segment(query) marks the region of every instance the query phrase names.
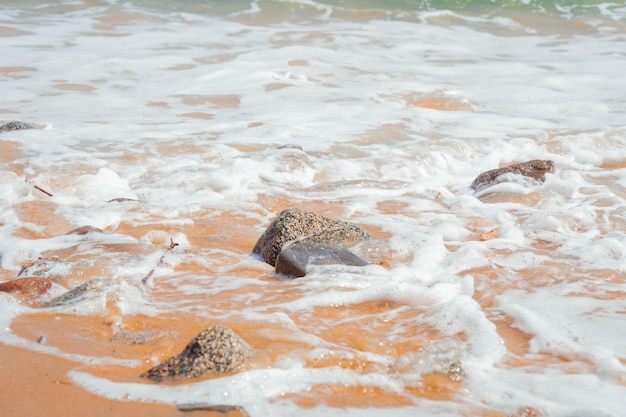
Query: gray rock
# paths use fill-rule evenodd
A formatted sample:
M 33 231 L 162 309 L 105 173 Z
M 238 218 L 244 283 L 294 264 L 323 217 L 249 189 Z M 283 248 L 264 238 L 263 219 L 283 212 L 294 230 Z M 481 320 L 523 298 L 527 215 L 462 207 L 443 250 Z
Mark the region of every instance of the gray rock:
M 331 219 L 318 214 L 297 209 L 287 209 L 282 212 L 268 227 L 256 243 L 252 252 L 263 257 L 264 261 L 273 266 L 276 264 L 276 259 L 284 244 L 296 239 L 303 241 L 308 241 L 334 247 L 342 245 L 347 246 L 371 238 L 369 234 L 357 224 Z
M 231 329 L 220 324 L 211 328 L 206 329 L 193 338 L 181 353 L 170 358 L 140 375 L 157 382 L 182 378 L 191 378 L 200 376 L 208 372 L 227 372 L 233 370 L 244 362 L 253 352 L 252 348 Z
M 545 173 L 555 173 L 555 166 L 553 160 L 532 160 L 524 162 L 513 164 L 500 168 L 484 172 L 481 174 L 472 182 L 471 187 L 478 191 L 483 189 L 498 182 L 504 174 L 512 173 L 526 176 L 542 182 L 545 180 Z
M 277 257 L 276 262 L 276 273 L 282 274 L 293 278 L 306 276 L 306 269 L 308 265 L 333 265 L 338 264 L 342 265 L 363 266 L 368 265 L 368 263 L 344 247 L 338 247 L 323 245 L 308 241 L 299 242 L 297 241 L 284 247 Z
M 24 122 L 18 121 L 10 121 L 0 126 L 0 132 L 5 131 L 13 131 L 18 130 L 33 129 L 34 127 Z
M 42 307 L 54 307 L 70 305 L 77 303 L 84 300 L 94 298 L 101 294 L 105 290 L 113 286 L 115 282 L 109 279 L 93 279 L 77 286 L 71 290 L 49 301 L 42 304 Z
M 217 405 L 205 403 L 190 403 L 188 404 L 177 404 L 176 408 L 180 411 L 186 412 L 193 411 L 209 411 L 215 413 L 224 414 L 224 415 L 228 414 L 237 413 L 234 415 L 245 416 L 250 416 L 243 407 L 235 405 Z

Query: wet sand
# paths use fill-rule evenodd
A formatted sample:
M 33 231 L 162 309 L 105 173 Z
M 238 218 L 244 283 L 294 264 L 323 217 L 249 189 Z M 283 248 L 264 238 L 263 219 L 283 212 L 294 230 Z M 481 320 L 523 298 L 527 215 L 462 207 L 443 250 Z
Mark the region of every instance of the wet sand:
M 79 416 L 105 417 L 110 416 L 163 417 L 193 414 L 179 412 L 173 405 L 149 404 L 129 401 L 125 402 L 110 400 L 90 393 L 71 383 L 67 376 L 67 372 L 80 364 L 59 358 L 11 346 L 0 344 L 0 371 L 4 377 L 0 380 L 0 404 L 1 414 L 6 417 L 30 416 L 28 417 Z

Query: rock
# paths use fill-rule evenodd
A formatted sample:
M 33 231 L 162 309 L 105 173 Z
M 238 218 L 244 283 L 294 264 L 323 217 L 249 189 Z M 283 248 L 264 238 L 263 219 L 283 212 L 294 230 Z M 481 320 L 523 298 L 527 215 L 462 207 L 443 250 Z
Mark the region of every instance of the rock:
M 303 211 L 298 209 L 287 209 L 282 212 L 268 227 L 256 243 L 252 252 L 261 256 L 269 264 L 275 267 L 276 259 L 284 244 L 295 239 L 304 240 L 329 246 L 349 245 L 370 238 L 370 236 L 366 231 L 356 224 L 328 218 L 315 213 Z
M 533 160 L 510 165 L 500 168 L 488 171 L 481 174 L 472 182 L 471 187 L 478 191 L 496 183 L 501 176 L 509 173 L 523 175 L 542 182 L 545 180 L 545 173 L 554 173 L 555 169 L 554 161 L 550 160 Z
M 180 354 L 170 358 L 140 375 L 157 382 L 182 378 L 191 378 L 200 376 L 208 372 L 227 372 L 233 370 L 244 362 L 253 352 L 252 348 L 231 329 L 221 325 L 206 329 L 193 338 Z
M 34 127 L 24 122 L 18 121 L 10 121 L 0 126 L 0 132 L 5 131 L 13 131 L 18 130 L 33 129 Z
M 510 417 L 541 417 L 541 413 L 536 409 L 532 407 L 525 407 L 523 408 L 518 410 Z
M 37 278 L 32 277 L 28 278 L 20 278 L 10 281 L 0 283 L 0 291 L 12 293 L 21 293 L 30 296 L 38 296 L 46 293 L 52 287 L 52 280 L 45 278 Z
M 56 269 L 63 269 L 59 268 L 64 264 L 56 258 L 50 259 L 38 258 L 38 259 L 22 266 L 20 270 L 17 275 L 17 277 L 42 276 L 48 276 L 53 275 L 53 271 Z
M 139 345 L 154 344 L 159 340 L 165 338 L 170 338 L 175 336 L 175 332 L 168 330 L 150 328 L 145 330 L 133 331 L 124 331 L 116 332 L 109 340 L 110 342 L 127 345 Z
M 288 149 L 303 150 L 303 147 L 299 145 L 293 144 L 285 144 L 279 146 L 278 149 Z
M 105 289 L 113 285 L 114 281 L 107 279 L 93 279 L 77 286 L 73 289 L 49 301 L 42 304 L 42 307 L 54 307 L 74 304 L 78 302 L 94 296 L 100 293 Z
M 103 230 L 96 227 L 87 225 L 88 226 L 84 226 L 76 228 L 66 233 L 66 235 L 72 235 L 70 234 L 80 235 L 84 235 L 90 233 L 103 233 Z
M 117 202 L 123 202 L 138 201 L 137 199 L 121 197 L 117 198 L 116 198 L 109 200 L 108 199 L 108 203 Z
M 433 373 L 444 376 L 450 380 L 455 382 L 462 381 L 466 375 L 462 363 L 458 357 L 459 353 L 455 348 L 442 343 L 441 345 L 434 345 L 426 349 L 421 349 L 416 352 L 410 352 L 403 355 L 396 359 L 396 360 L 389 370 L 394 373 L 421 374 Z
M 332 265 L 337 264 L 344 265 L 363 266 L 368 265 L 368 263 L 344 247 L 336 247 L 324 245 L 308 241 L 297 242 L 297 241 L 284 247 L 282 251 L 278 254 L 275 265 L 276 269 L 276 273 L 282 274 L 293 278 L 305 276 L 307 265 Z
M 249 415 L 243 407 L 235 405 L 215 405 L 204 403 L 191 403 L 189 404 L 177 404 L 176 408 L 180 411 L 186 412 L 193 411 L 209 411 L 214 413 L 227 414 L 236 413 L 235 416 L 247 417 Z

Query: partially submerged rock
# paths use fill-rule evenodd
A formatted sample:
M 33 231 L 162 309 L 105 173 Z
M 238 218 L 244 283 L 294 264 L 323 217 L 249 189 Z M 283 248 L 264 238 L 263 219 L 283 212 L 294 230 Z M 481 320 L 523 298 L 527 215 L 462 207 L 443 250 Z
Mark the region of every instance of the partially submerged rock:
M 87 225 L 85 226 L 79 227 L 72 230 L 66 233 L 66 235 L 72 235 L 70 234 L 80 235 L 84 235 L 90 233 L 103 233 L 103 230 L 93 226 Z
M 276 260 L 285 243 L 298 239 L 335 247 L 342 245 L 349 245 L 370 238 L 369 234 L 357 224 L 331 219 L 318 214 L 297 209 L 287 209 L 282 212 L 268 227 L 253 248 L 253 252 L 263 257 L 264 261 L 273 266 L 277 265 Z
M 525 407 L 516 411 L 511 417 L 541 417 L 541 413 L 536 409 L 532 407 Z
M 500 181 L 503 175 L 511 173 L 526 176 L 542 182 L 545 180 L 545 173 L 555 173 L 555 166 L 553 160 L 531 160 L 525 162 L 513 164 L 500 168 L 484 172 L 481 174 L 472 182 L 471 187 L 478 191 L 479 191 Z
M 220 324 L 211 328 L 206 329 L 193 338 L 181 353 L 170 358 L 140 375 L 157 382 L 182 378 L 191 378 L 200 376 L 208 372 L 225 372 L 232 371 L 244 362 L 253 352 L 252 348 L 231 329 Z
M 49 259 L 41 258 L 23 265 L 17 275 L 18 279 L 19 277 L 42 276 L 47 277 L 53 275 L 55 270 L 63 270 L 64 263 L 55 257 Z
M 95 296 L 101 293 L 103 290 L 112 286 L 114 281 L 107 279 L 93 279 L 77 286 L 73 289 L 47 302 L 42 304 L 42 307 L 54 307 L 74 304 L 78 302 Z
M 393 365 L 391 366 L 390 371 L 394 373 L 417 374 L 436 374 L 444 376 L 451 381 L 462 381 L 466 375 L 462 364 L 459 358 L 459 353 L 456 348 L 447 344 L 434 344 L 433 346 L 414 352 L 409 352 L 397 358 Z
M 368 263 L 344 247 L 335 247 L 307 241 L 297 242 L 297 241 L 285 247 L 278 255 L 275 266 L 277 273 L 292 277 L 301 277 L 306 275 L 306 269 L 308 265 L 333 265 L 338 264 L 342 265 L 363 266 L 368 265 Z
M 20 293 L 29 296 L 37 296 L 45 294 L 52 286 L 52 280 L 45 278 L 28 277 L 30 278 L 20 278 L 10 281 L 0 283 L 0 291 L 11 293 Z
M 11 121 L 1 125 L 0 126 L 0 132 L 5 131 L 13 131 L 18 130 L 33 129 L 34 127 L 27 123 L 20 121 Z
M 226 414 L 230 414 L 235 413 L 234 416 L 238 416 L 245 417 L 250 416 L 243 407 L 235 405 L 217 405 L 205 403 L 190 403 L 188 404 L 177 404 L 176 408 L 180 411 L 186 412 L 193 411 L 207 411 L 215 413 Z
M 174 331 L 168 330 L 149 328 L 148 329 L 135 331 L 120 331 L 115 333 L 109 340 L 110 342 L 127 345 L 140 345 L 153 344 L 162 339 L 176 336 Z

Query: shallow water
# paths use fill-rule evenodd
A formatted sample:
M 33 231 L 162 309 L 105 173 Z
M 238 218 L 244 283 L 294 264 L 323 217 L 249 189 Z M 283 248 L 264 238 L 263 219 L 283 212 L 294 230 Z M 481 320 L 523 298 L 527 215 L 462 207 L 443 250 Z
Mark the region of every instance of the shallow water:
M 0 9 L 0 81 L 3 93 L 0 121 L 24 120 L 38 129 L 0 133 L 0 278 L 47 277 L 54 283 L 45 295 L 0 293 L 1 342 L 81 363 L 66 375 L 73 385 L 106 398 L 168 404 L 201 402 L 242 406 L 251 415 L 375 415 L 391 410 L 396 415 L 514 416 L 529 406 L 541 416 L 620 416 L 626 404 L 626 339 L 623 335 L 626 286 L 626 110 L 624 69 L 626 8 L 615 3 L 502 2 L 494 6 L 475 2 L 260 1 L 246 2 L 6 2 Z M 352 249 L 373 265 L 365 267 L 317 267 L 304 278 L 288 281 L 274 275 L 272 267 L 249 255 L 256 241 L 276 214 L 292 206 L 361 224 L 374 238 Z M 177 353 L 200 330 L 219 323 L 233 327 L 257 352 L 241 372 L 158 385 L 137 377 L 149 367 Z M 481 171 L 530 159 L 554 159 L 557 170 L 542 183 L 519 176 L 476 193 L 468 186 Z M 93 293 L 50 308 L 50 300 L 94 278 Z M 71 230 L 88 224 L 104 231 L 65 235 Z

